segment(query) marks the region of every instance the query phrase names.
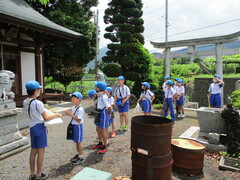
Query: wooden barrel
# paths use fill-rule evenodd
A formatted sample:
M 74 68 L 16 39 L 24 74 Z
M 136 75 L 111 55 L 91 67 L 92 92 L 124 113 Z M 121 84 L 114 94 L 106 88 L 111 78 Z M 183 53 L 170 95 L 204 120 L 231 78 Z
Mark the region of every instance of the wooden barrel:
M 172 121 L 168 119 L 157 116 L 136 116 L 132 118 L 131 131 L 131 148 L 132 152 L 153 156 L 164 156 L 168 154 L 171 150 L 171 145 L 172 125 Z
M 171 180 L 172 178 L 172 156 L 171 151 L 170 153 L 164 156 L 150 156 L 142 155 L 138 153 L 132 152 L 132 179 L 135 180 Z
M 172 139 L 171 144 L 172 144 L 173 164 L 173 171 L 180 173 L 191 175 L 200 175 L 203 173 L 204 159 L 205 145 L 202 144 L 193 140 L 185 139 Z

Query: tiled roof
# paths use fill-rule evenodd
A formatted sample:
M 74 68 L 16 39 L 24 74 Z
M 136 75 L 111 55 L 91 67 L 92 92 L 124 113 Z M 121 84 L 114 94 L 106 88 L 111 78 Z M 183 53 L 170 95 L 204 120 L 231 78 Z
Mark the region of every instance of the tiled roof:
M 18 26 L 27 28 L 42 32 L 43 32 L 54 35 L 67 38 L 77 38 L 81 36 L 83 36 L 79 33 L 71 30 L 57 24 L 51 21 L 32 8 L 30 5 L 23 0 L 0 0 L 0 21 L 2 21 L 9 24 L 13 24 Z

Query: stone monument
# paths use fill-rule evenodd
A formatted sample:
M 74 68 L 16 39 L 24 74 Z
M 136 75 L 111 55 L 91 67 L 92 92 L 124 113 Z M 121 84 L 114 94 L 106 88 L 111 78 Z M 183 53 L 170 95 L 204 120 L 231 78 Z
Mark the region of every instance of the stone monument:
M 21 112 L 21 108 L 16 108 L 16 104 L 13 100 L 15 95 L 12 91 L 11 93 L 12 84 L 14 81 L 15 75 L 13 72 L 5 70 L 1 70 L 0 73 L 0 155 L 27 144 L 29 142 L 28 141 L 27 137 L 23 137 L 20 132 L 18 126 L 17 114 Z

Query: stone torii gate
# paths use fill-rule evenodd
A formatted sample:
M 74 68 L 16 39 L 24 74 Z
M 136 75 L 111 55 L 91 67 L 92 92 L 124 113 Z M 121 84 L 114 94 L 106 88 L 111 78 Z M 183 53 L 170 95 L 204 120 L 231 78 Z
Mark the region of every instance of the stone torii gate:
M 172 53 L 171 52 L 171 48 L 181 47 L 188 46 L 188 52 L 186 56 L 184 57 L 191 57 L 191 59 L 193 59 L 198 56 L 211 56 L 215 55 L 216 57 L 216 73 L 222 76 L 223 78 L 223 68 L 222 55 L 233 54 L 240 54 L 240 53 L 239 49 L 236 49 L 231 52 L 227 53 L 226 50 L 222 50 L 222 43 L 226 43 L 231 42 L 238 40 L 239 40 L 240 35 L 240 31 L 237 32 L 232 34 L 220 36 L 201 38 L 192 39 L 176 41 L 163 42 L 165 43 L 151 42 L 151 44 L 156 48 L 165 49 L 165 54 L 164 52 L 163 57 L 165 57 L 165 76 L 169 76 L 170 74 L 170 58 L 175 57 L 173 56 L 178 57 Z M 197 45 L 206 45 L 208 44 L 215 44 L 215 52 L 205 52 L 207 53 L 202 52 L 198 54 L 195 50 Z M 184 56 L 179 56 L 182 57 Z

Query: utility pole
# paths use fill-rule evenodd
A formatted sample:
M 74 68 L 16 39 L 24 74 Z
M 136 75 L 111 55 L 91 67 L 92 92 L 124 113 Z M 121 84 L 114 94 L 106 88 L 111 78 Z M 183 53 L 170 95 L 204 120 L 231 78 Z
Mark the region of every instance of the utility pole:
M 165 9 L 165 42 L 168 42 L 168 0 L 166 0 Z
M 97 81 L 98 77 L 97 77 L 98 75 L 98 71 L 99 67 L 98 62 L 98 58 L 99 44 L 99 24 L 98 20 L 99 14 L 99 12 L 98 9 L 95 15 L 96 30 L 96 50 L 95 65 L 95 78 Z
M 171 48 L 167 47 L 165 49 L 165 76 L 170 76 L 170 52 Z M 168 41 L 168 0 L 166 0 L 165 15 L 165 43 L 169 42 Z

